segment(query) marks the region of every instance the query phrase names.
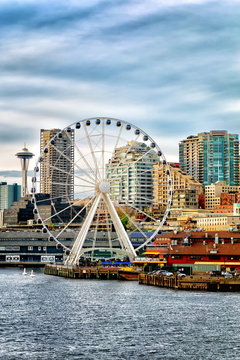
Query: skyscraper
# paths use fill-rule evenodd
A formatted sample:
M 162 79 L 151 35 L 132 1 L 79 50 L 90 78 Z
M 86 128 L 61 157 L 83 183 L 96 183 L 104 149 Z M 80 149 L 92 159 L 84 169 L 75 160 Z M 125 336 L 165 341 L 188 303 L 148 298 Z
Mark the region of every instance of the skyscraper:
M 226 184 L 230 186 L 235 186 L 239 185 L 239 137 L 235 134 L 230 134 L 226 131 L 212 131 L 200 133 L 196 136 L 191 136 L 186 139 L 181 141 L 179 145 L 179 168 L 189 175 L 193 177 L 205 186 L 220 181 L 226 181 Z
M 43 152 L 43 159 L 40 166 L 40 192 L 50 194 L 52 198 L 60 197 L 65 201 L 70 201 L 74 199 L 74 130 L 60 132 L 60 129 L 53 129 L 49 130 L 41 129 L 40 136 L 40 151 Z M 44 149 L 48 143 L 48 150 L 45 154 Z M 49 142 L 55 137 L 51 145 Z M 56 136 L 59 132 L 61 135 Z

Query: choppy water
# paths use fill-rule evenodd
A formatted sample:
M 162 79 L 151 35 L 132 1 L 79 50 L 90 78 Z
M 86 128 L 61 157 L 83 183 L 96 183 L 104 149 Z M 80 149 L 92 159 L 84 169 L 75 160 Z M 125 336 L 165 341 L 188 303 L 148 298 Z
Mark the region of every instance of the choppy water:
M 27 360 L 98 359 L 175 359 L 218 359 L 240 359 L 240 337 L 239 333 L 240 321 L 240 293 L 219 293 L 187 292 L 141 286 L 134 282 L 82 280 L 72 280 L 44 275 L 40 270 L 35 272 L 36 276 L 32 278 L 22 276 L 22 270 L 1 268 L 0 273 L 0 360 L 16 359 Z

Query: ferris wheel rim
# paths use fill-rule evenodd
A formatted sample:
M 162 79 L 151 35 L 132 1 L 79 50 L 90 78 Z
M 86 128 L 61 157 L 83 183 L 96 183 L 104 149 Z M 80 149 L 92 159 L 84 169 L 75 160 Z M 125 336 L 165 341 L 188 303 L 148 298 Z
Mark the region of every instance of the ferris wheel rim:
M 169 184 L 170 192 L 167 205 L 162 220 L 157 228 L 147 240 L 134 250 L 138 251 L 149 243 L 157 235 L 164 224 L 170 211 L 171 204 L 172 198 L 172 185 L 171 172 L 170 168 L 162 151 L 158 144 L 143 130 L 137 126 L 127 121 L 110 117 L 104 117 L 95 117 L 87 118 L 74 122 L 57 132 L 55 136 L 47 143 L 36 162 L 34 170 L 34 180 L 38 174 L 35 170 L 39 165 L 44 154 L 45 149 L 47 149 L 51 144 L 52 139 L 56 139 L 61 134 L 68 131 L 78 124 L 82 125 L 90 121 L 90 125 L 92 121 L 100 120 L 103 124 L 103 122 L 109 120 L 115 122 L 121 122 L 121 127 L 124 125 L 129 126 L 134 129 L 140 131 L 141 134 L 147 137 L 147 141 L 148 140 L 155 144 L 158 150 L 161 154 L 158 156 L 165 160 L 165 164 L 169 172 L 169 179 L 171 179 L 171 183 Z M 48 233 L 49 237 L 52 237 L 52 234 L 48 227 L 44 222 L 38 212 L 38 219 L 41 219 L 43 228 Z M 71 249 L 60 242 L 57 237 L 54 237 L 55 243 L 60 244 L 65 251 L 71 251 Z M 36 182 L 33 180 L 33 191 L 32 193 L 35 203 L 34 209 L 36 209 L 36 195 L 35 197 L 36 192 L 34 186 Z

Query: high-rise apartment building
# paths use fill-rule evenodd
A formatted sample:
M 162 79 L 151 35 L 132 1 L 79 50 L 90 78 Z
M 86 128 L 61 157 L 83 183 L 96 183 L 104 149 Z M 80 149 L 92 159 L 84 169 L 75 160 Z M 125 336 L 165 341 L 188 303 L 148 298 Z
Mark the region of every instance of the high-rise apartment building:
M 198 146 L 199 142 L 197 137 L 195 136 L 190 136 L 184 140 L 180 142 L 179 147 L 179 166 L 182 171 L 186 174 L 187 174 L 198 181 L 199 167 L 199 155 Z
M 8 185 L 7 182 L 0 182 L 0 210 L 9 209 L 14 201 L 18 201 L 21 195 L 21 186 L 15 183 L 11 185 Z
M 106 167 L 107 169 L 107 178 L 111 177 L 111 190 L 110 190 L 112 198 L 120 204 L 126 205 L 132 205 L 133 207 L 140 208 L 152 206 L 153 200 L 153 178 L 152 174 L 153 170 L 153 165 L 157 162 L 159 158 L 156 153 L 143 143 L 133 141 L 124 146 L 116 149 L 114 155 L 109 161 Z
M 220 181 L 226 181 L 226 184 L 230 186 L 235 186 L 239 185 L 239 137 L 235 134 L 230 134 L 226 131 L 212 131 L 200 133 L 196 136 L 191 136 L 186 139 L 181 141 L 179 145 L 179 167 L 189 175 L 193 177 L 205 186 Z
M 159 162 L 153 165 L 153 191 L 154 201 L 153 199 L 154 206 L 158 206 L 158 204 L 162 204 L 165 206 L 168 202 L 169 195 L 168 190 L 169 190 L 168 179 L 166 172 L 167 166 L 162 164 L 163 163 Z M 182 170 L 170 163 L 169 163 L 171 174 L 172 179 L 173 193 L 177 191 L 183 191 L 181 192 L 187 191 L 194 188 L 195 192 L 196 201 L 199 194 L 203 193 L 203 185 L 197 181 L 192 177 L 184 173 Z
M 52 198 L 61 197 L 63 201 L 70 201 L 74 199 L 74 130 L 60 132 L 62 134 L 54 138 L 54 144 L 50 144 L 48 147 L 48 152 L 43 154 L 43 160 L 40 164 L 40 192 L 43 193 L 50 194 Z M 40 136 L 40 150 L 42 154 L 45 147 L 55 135 L 59 133 L 61 129 L 53 129 L 49 130 L 41 129 Z

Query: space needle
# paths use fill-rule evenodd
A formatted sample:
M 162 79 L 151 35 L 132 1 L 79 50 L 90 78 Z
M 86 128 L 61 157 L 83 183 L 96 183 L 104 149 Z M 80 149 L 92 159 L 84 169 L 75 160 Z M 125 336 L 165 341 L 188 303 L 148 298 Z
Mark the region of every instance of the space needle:
M 29 161 L 34 155 L 33 153 L 29 152 L 25 145 L 24 144 L 24 148 L 19 152 L 14 156 L 16 156 L 20 159 L 22 171 L 22 183 L 21 196 L 23 197 L 27 194 L 28 194 L 27 175 L 29 165 Z

